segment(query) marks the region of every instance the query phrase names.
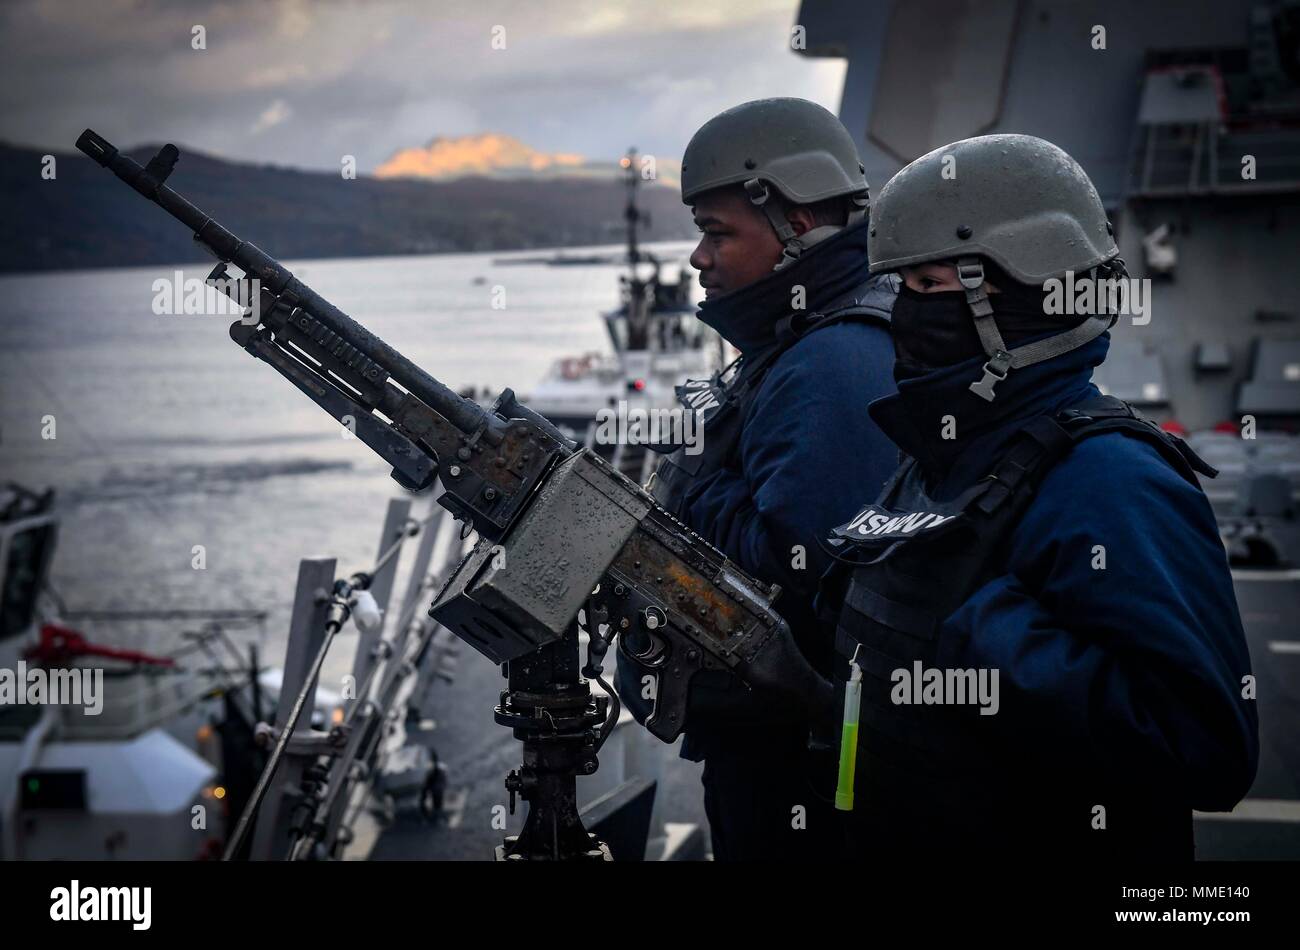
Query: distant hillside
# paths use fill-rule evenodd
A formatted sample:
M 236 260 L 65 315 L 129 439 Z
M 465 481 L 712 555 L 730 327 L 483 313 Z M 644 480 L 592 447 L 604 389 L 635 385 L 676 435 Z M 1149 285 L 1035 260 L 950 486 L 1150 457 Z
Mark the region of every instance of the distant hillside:
M 347 181 L 338 174 L 229 162 L 182 148 L 180 160 L 168 183 L 231 230 L 281 259 L 523 249 L 605 243 L 621 240 L 626 187 L 615 178 L 556 178 L 540 181 L 474 177 L 445 181 L 361 177 Z M 182 263 L 204 259 L 181 224 L 79 153 L 57 153 L 57 179 L 41 179 L 41 151 L 0 144 L 0 192 L 7 213 L 0 217 L 0 272 Z M 681 239 L 693 234 L 690 216 L 674 189 L 658 185 L 642 189 L 640 201 L 652 221 L 645 240 Z M 128 151 L 142 165 L 158 150 L 155 145 Z

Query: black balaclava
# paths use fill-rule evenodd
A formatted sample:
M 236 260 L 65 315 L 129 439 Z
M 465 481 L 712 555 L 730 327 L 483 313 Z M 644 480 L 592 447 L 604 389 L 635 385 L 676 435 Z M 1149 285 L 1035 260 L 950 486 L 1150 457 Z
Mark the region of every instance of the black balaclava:
M 934 370 L 985 355 L 963 290 L 926 293 L 913 291 L 903 284 L 893 307 L 891 325 L 896 354 L 895 377 L 897 381 L 918 377 Z M 984 259 L 985 278 L 1001 292 L 988 295 L 995 321 L 1007 345 L 1011 347 L 1032 338 L 1065 331 L 1088 318 L 1046 314 L 1044 307 L 1045 290 L 1041 286 L 1018 283 L 994 263 Z
M 869 223 L 865 221 L 842 228 L 838 233 L 813 245 L 794 262 L 732 292 L 706 300 L 700 304 L 697 316 L 749 359 L 776 342 L 778 321 L 790 313 L 796 285 L 806 289 L 805 312 L 815 312 L 857 287 L 870 277 L 867 250 Z

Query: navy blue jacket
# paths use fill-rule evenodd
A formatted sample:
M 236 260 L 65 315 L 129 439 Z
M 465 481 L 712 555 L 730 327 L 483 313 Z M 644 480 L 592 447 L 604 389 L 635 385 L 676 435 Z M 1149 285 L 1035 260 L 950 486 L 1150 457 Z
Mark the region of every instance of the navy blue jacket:
M 881 486 L 897 465 L 898 453 L 865 410 L 874 399 L 893 391 L 892 348 L 887 329 L 854 321 L 815 330 L 780 356 L 766 376 L 744 419 L 736 468 L 724 468 L 704 478 L 688 493 L 689 525 L 753 575 L 784 589 L 776 605 L 802 644 L 815 639 L 811 607 L 818 579 L 829 563 L 818 540 L 855 513 L 861 484 Z
M 1088 776 L 1088 782 L 1152 796 L 1179 813 L 1190 851 L 1190 809 L 1227 810 L 1242 798 L 1254 780 L 1258 756 L 1258 721 L 1255 700 L 1242 697 L 1251 666 L 1226 556 L 1207 497 L 1168 465 L 1153 446 L 1124 434 L 1108 433 L 1085 440 L 1048 473 L 1008 542 L 1004 571 L 977 591 L 941 625 L 939 659 L 942 667 L 999 669 L 1002 710 L 993 719 L 1001 737 L 1025 751 L 1026 769 L 1054 769 Z M 1110 345 L 1108 334 L 1069 354 L 1012 372 L 989 404 L 964 390 L 979 374 L 980 359 L 901 383 L 898 393 L 872 405 L 872 416 L 925 471 L 926 491 L 938 500 L 950 499 L 984 475 L 1014 432 L 1033 415 L 1052 412 L 1098 395 L 1090 376 Z M 942 439 L 942 419 L 956 416 L 957 438 Z M 1104 548 L 1105 570 L 1093 568 L 1099 545 Z
M 864 489 L 877 490 L 896 466 L 899 453 L 866 411 L 872 401 L 894 391 L 892 343 L 887 326 L 862 322 L 845 322 L 812 330 L 776 357 L 747 407 L 734 463 L 701 478 L 688 489 L 686 523 L 744 569 L 765 582 L 781 584 L 782 592 L 775 606 L 814 665 L 827 669 L 832 647 L 819 629 L 812 605 L 821 575 L 830 563 L 820 544 L 829 529 L 852 517 Z M 814 246 L 801 260 L 757 283 L 702 307 L 700 317 L 740 349 L 745 361 L 756 361 L 777 343 L 776 322 L 790 312 L 790 286 L 796 282 L 807 287 L 807 309 L 814 312 L 825 301 L 871 281 L 866 254 L 866 226 L 857 226 Z M 683 754 L 696 759 L 711 749 L 765 741 L 762 726 L 800 730 L 785 713 L 769 713 L 764 704 L 733 681 L 723 702 L 695 701 L 708 687 L 694 689 Z M 718 687 L 719 677 L 704 680 Z

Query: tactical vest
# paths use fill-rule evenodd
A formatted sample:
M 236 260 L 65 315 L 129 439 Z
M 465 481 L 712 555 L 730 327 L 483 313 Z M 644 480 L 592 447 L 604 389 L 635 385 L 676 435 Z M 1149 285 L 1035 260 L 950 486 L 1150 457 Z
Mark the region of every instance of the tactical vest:
M 926 496 L 915 460 L 906 460 L 883 489 L 879 499 L 831 534 L 840 563 L 827 574 L 819 603 L 840 603 L 835 636 L 837 683 L 841 697 L 852 657 L 863 672 L 853 828 L 860 848 L 913 847 L 929 842 L 944 849 L 1030 841 L 1045 847 L 1087 830 L 1087 802 L 1063 816 L 1060 802 L 1077 793 L 1077 777 L 1035 772 L 1025 750 L 1004 748 L 996 741 L 997 715 L 979 715 L 977 678 L 960 677 L 966 705 L 954 704 L 946 672 L 962 666 L 939 637 L 943 621 L 983 585 L 1006 571 L 1006 544 L 1046 473 L 1083 439 L 1116 432 L 1148 442 L 1184 479 L 1197 486 L 1196 473 L 1217 474 L 1177 438 L 1137 415 L 1126 402 L 1103 396 L 1030 422 L 1017 434 L 985 477 L 950 502 L 936 502 Z M 941 671 L 947 700 L 928 705 L 923 695 L 925 670 Z M 1008 778 L 1034 773 L 1032 784 Z
M 840 323 L 855 321 L 876 323 L 887 328 L 895 290 L 882 278 L 873 278 L 816 312 L 788 314 L 776 323 L 776 343 L 751 360 L 738 360 L 708 379 L 690 380 L 675 388 L 677 399 L 687 412 L 697 413 L 702 429 L 701 451 L 694 455 L 687 454 L 684 447 L 650 447 L 665 454 L 646 486 L 659 503 L 675 516 L 686 522 L 684 501 L 692 484 L 734 461 L 747 412 L 766 375 L 778 358 L 808 334 Z
M 853 321 L 875 323 L 887 328 L 896 288 L 888 277 L 868 279 L 845 295 L 814 312 L 789 314 L 777 322 L 776 343 L 752 360 L 740 360 L 705 380 L 690 380 L 676 388 L 678 401 L 688 412 L 698 412 L 703 435 L 700 453 L 688 456 L 683 448 L 650 447 L 664 455 L 646 486 L 659 503 L 689 526 L 685 504 L 691 486 L 724 466 L 740 467 L 735 459 L 747 412 L 768 372 L 780 356 L 812 332 L 841 323 Z M 747 717 L 763 704 L 731 674 L 724 671 L 701 671 L 692 682 L 684 756 L 696 760 L 705 755 L 712 742 L 706 735 L 720 718 Z M 626 657 L 620 656 L 616 680 L 625 704 L 639 722 L 644 722 L 652 708 L 642 696 L 634 671 Z M 636 635 L 624 635 L 623 647 Z

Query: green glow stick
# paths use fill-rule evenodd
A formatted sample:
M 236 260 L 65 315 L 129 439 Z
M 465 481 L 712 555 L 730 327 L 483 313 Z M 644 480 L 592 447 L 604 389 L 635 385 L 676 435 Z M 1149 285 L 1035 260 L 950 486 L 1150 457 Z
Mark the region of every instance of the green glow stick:
M 837 787 L 835 797 L 835 808 L 842 811 L 852 811 L 854 799 L 854 784 L 858 738 L 859 717 L 862 671 L 856 661 L 857 649 L 850 661 L 851 673 L 846 685 Z

